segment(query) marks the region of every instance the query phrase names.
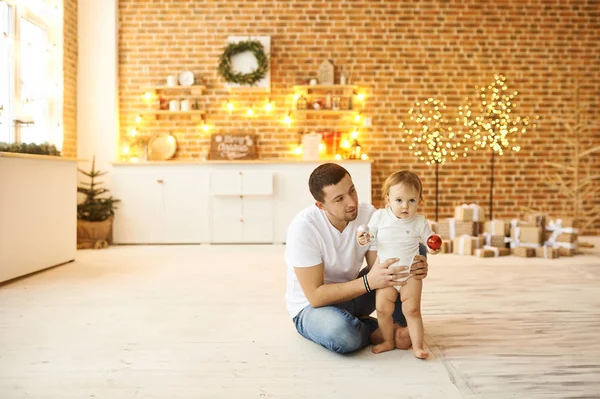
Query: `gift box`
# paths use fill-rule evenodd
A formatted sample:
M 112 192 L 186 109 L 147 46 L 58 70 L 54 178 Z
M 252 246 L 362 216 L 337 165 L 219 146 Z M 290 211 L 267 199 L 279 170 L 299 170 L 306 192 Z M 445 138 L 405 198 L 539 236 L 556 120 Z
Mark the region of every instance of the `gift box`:
M 573 243 L 577 241 L 578 235 L 576 234 L 562 233 L 561 235 L 560 233 L 556 239 L 557 242 L 569 243 Z
M 512 249 L 512 254 L 516 256 L 525 257 L 535 257 L 536 253 L 535 248 L 523 247 L 517 247 Z
M 537 226 L 533 225 L 527 225 L 521 224 L 517 227 L 511 227 L 511 247 L 515 247 L 522 246 L 521 244 L 533 244 L 534 247 L 539 246 L 542 242 L 542 227 Z
M 474 250 L 474 256 L 479 257 L 493 257 L 495 256 L 494 251 L 493 251 L 489 249 L 479 248 Z
M 468 205 L 464 204 L 459 206 L 455 207 L 454 219 L 462 221 L 476 221 L 481 222 L 485 221 L 485 216 L 483 210 L 483 208 L 475 204 L 470 204 Z
M 477 222 L 469 221 L 462 221 L 451 218 L 449 219 L 445 219 L 438 222 L 438 234 L 445 240 L 453 240 L 457 237 L 462 235 L 466 235 L 477 236 L 481 223 Z
M 547 246 L 543 246 L 535 249 L 536 253 L 536 257 L 539 257 L 551 259 L 558 258 L 559 256 L 559 250 L 560 249 Z
M 481 246 L 481 241 L 479 237 L 475 237 L 467 235 L 462 235 L 462 236 L 455 238 L 453 244 L 453 253 L 463 255 L 473 255 L 474 251 Z
M 565 256 L 570 257 L 575 255 L 576 250 L 575 248 L 571 248 L 559 247 L 558 250 L 559 256 Z
M 510 233 L 510 223 L 506 220 L 495 219 L 491 221 L 486 221 L 484 227 L 484 232 L 492 236 L 508 236 Z
M 483 249 L 491 250 L 495 257 L 501 256 L 505 256 L 510 255 L 511 251 L 509 248 L 501 248 L 489 246 L 485 245 L 484 247 L 483 245 Z
M 447 240 L 442 242 L 441 253 L 452 253 L 453 245 L 453 241 L 452 241 Z
M 495 247 L 506 247 L 506 240 L 507 238 L 503 235 L 491 235 L 487 233 L 484 233 L 482 237 L 484 238 L 485 244 L 485 245 Z
M 527 215 L 527 222 L 530 224 L 542 227 L 544 227 L 545 229 L 547 216 L 545 214 L 541 213 L 533 213 Z

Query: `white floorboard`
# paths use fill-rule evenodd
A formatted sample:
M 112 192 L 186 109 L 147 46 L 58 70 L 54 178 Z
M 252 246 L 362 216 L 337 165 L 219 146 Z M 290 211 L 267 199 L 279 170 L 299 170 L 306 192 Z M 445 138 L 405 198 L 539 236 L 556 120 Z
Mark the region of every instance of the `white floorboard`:
M 597 342 L 600 320 L 600 256 L 595 254 L 552 260 L 509 257 L 488 259 L 441 254 L 431 258 L 431 275 L 426 279 L 423 308 L 427 342 L 435 355 L 428 361 L 417 361 L 409 351 L 396 351 L 374 356 L 368 349 L 346 356 L 331 353 L 297 335 L 284 304 L 285 272 L 282 246 L 127 246 L 77 252 L 77 261 L 0 287 L 0 398 L 295 398 L 363 398 L 377 396 L 408 398 L 600 397 L 600 346 Z

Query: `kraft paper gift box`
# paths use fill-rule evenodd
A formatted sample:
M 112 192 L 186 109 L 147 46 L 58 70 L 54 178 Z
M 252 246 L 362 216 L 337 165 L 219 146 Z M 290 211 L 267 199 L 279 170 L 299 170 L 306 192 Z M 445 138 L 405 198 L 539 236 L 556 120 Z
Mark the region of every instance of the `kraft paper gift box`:
M 495 219 L 491 221 L 486 221 L 484 227 L 484 232 L 492 236 L 509 236 L 510 232 L 510 223 L 506 220 Z
M 446 240 L 442 242 L 441 253 L 452 253 L 453 245 L 453 241 Z
M 542 233 L 543 231 L 541 227 L 533 225 L 527 225 L 521 224 L 517 227 L 511 227 L 511 237 L 512 241 L 511 246 L 515 247 L 521 244 L 535 244 L 540 245 L 542 242 Z
M 483 249 L 491 250 L 495 257 L 501 256 L 505 256 L 510 255 L 511 251 L 509 248 L 501 248 L 490 246 L 485 245 L 484 247 L 483 245 Z
M 474 256 L 479 257 L 493 257 L 495 256 L 494 251 L 493 251 L 489 249 L 479 248 L 474 250 Z
M 438 222 L 438 233 L 442 239 L 447 240 L 453 240 L 457 237 L 462 235 L 466 235 L 477 236 L 480 225 L 481 224 L 476 222 L 470 221 L 462 221 L 451 218 L 449 219 L 445 219 Z
M 435 221 L 427 220 L 428 223 L 430 228 L 434 233 L 439 234 L 438 229 L 438 223 Z
M 536 253 L 536 257 L 539 257 L 551 259 L 558 258 L 559 256 L 559 250 L 560 249 L 547 246 L 543 246 L 535 249 Z
M 575 255 L 576 250 L 573 248 L 569 248 L 559 247 L 558 250 L 559 255 L 561 256 L 565 256 L 570 257 Z
M 523 247 L 517 247 L 512 249 L 512 254 L 516 256 L 525 257 L 535 257 L 536 253 L 535 248 Z
M 556 239 L 557 242 L 572 243 L 576 242 L 578 237 L 578 235 L 576 234 L 562 233 L 561 235 L 560 233 Z
M 462 235 L 462 236 L 455 238 L 453 242 L 453 253 L 461 255 L 472 255 L 477 247 L 478 245 L 478 238 L 466 235 Z
M 474 221 L 481 222 L 485 221 L 485 215 L 482 207 L 475 204 L 468 204 L 470 205 L 463 204 L 455 207 L 454 219 L 462 221 Z
M 547 217 L 545 214 L 541 213 L 533 213 L 527 215 L 527 222 L 530 224 L 542 227 L 544 227 L 545 229 Z
M 494 247 L 498 247 L 501 248 L 506 247 L 506 240 L 507 238 L 503 235 L 491 235 L 487 233 L 484 233 L 482 237 L 484 237 L 485 245 Z

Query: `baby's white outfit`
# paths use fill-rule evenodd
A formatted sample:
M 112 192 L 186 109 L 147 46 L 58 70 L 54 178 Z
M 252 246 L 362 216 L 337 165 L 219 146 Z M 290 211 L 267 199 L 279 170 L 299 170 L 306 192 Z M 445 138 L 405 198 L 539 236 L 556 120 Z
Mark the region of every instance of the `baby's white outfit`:
M 372 216 L 368 224 L 371 233 L 376 240 L 379 259 L 382 262 L 390 258 L 397 258 L 400 260 L 393 264 L 397 266 L 405 265 L 411 267 L 415 256 L 419 254 L 419 242 L 422 241 L 426 244 L 428 238 L 434 234 L 424 216 L 420 215 L 405 219 L 401 219 L 395 216 L 388 205 L 386 208 L 377 210 Z M 395 288 L 399 291 L 401 287 L 397 286 Z M 408 278 L 397 280 L 402 281 Z

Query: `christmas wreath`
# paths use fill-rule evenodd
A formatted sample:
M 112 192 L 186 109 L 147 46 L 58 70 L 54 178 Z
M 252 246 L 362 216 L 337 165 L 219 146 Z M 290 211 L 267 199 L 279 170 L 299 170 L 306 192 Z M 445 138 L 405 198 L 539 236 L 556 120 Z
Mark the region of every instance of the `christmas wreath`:
M 244 85 L 252 85 L 264 78 L 268 70 L 269 62 L 263 46 L 259 41 L 241 41 L 243 42 L 232 43 L 228 44 L 220 58 L 218 69 L 219 74 L 228 82 Z M 258 67 L 253 71 L 245 74 L 232 71 L 231 58 L 247 51 L 252 52 L 257 61 Z

